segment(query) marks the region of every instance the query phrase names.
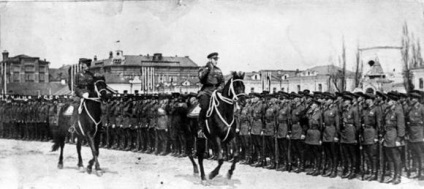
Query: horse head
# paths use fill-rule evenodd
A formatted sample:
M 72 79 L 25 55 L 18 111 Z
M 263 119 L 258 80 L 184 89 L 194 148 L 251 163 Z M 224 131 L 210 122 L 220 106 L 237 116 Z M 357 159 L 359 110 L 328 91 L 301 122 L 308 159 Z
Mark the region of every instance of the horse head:
M 243 80 L 245 73 L 243 72 L 232 72 L 232 78 L 229 80 L 228 81 L 225 86 L 222 93 L 225 97 L 229 98 L 243 106 L 245 105 L 246 101 L 245 86 L 243 82 Z
M 103 76 L 95 76 L 94 79 L 94 85 L 95 91 L 100 99 L 105 100 L 107 95 L 107 85 L 105 81 L 105 77 Z

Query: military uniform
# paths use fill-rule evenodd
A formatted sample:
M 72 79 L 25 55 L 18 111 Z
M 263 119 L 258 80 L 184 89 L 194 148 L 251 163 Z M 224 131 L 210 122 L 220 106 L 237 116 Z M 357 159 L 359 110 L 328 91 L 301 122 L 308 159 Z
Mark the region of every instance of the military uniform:
M 242 158 L 244 155 L 244 161 L 240 162 L 243 164 L 250 164 L 252 163 L 252 159 L 251 155 L 252 151 L 251 140 L 250 133 L 252 116 L 251 111 L 252 111 L 250 103 L 246 103 L 244 107 L 242 107 L 240 111 L 237 113 L 239 113 L 238 118 L 238 122 L 240 141 L 240 145 L 242 153 Z
M 409 136 L 410 147 L 413 159 L 417 162 L 418 166 L 418 172 L 415 178 L 417 178 L 421 180 L 424 180 L 422 173 L 422 166 L 424 147 L 424 136 L 423 138 L 424 132 L 424 105 L 419 103 L 420 102 L 416 102 L 416 103 L 412 105 L 407 115 L 406 114 L 407 120 L 407 129 L 406 127 L 407 134 L 408 138 Z M 413 98 L 419 98 L 422 96 L 413 96 Z
M 262 143 L 262 138 L 261 136 L 264 123 L 264 115 L 266 108 L 266 107 L 265 103 L 261 100 L 257 101 L 252 107 L 252 119 L 251 124 L 252 122 L 251 134 L 254 150 L 253 154 L 255 154 L 257 158 L 252 158 L 257 160 L 257 162 L 252 166 L 259 167 L 264 166 L 265 164 L 265 159 L 266 158 L 262 157 L 262 152 L 264 147 Z
M 357 149 L 358 140 L 358 132 L 360 128 L 360 120 L 359 115 L 357 109 L 353 107 L 355 106 L 351 106 L 344 110 L 343 109 L 342 118 L 341 135 L 340 140 L 342 147 L 342 153 L 344 161 L 344 173 L 341 178 L 347 178 L 352 179 L 356 177 L 356 172 L 357 172 L 356 168 L 358 159 L 357 158 L 357 153 L 359 153 Z
M 321 111 L 318 106 L 317 108 L 313 110 L 309 110 L 307 115 L 308 117 L 308 123 L 306 131 L 305 142 L 307 145 L 312 155 L 313 164 L 314 164 L 313 170 L 307 173 L 309 175 L 316 176 L 320 174 L 321 166 L 321 154 L 322 134 L 321 132 L 323 128 L 323 118 L 322 111 Z M 316 102 L 317 106 L 320 104 Z
M 276 168 L 275 155 L 275 136 L 277 116 L 277 112 L 279 108 L 275 101 L 277 100 L 274 98 L 270 100 L 269 104 L 266 108 L 264 118 L 265 122 L 264 126 L 264 132 L 263 130 L 265 141 L 265 147 L 264 145 L 265 150 L 263 151 L 266 153 L 261 155 L 264 157 L 269 157 L 271 161 L 269 166 L 266 168 L 270 169 L 274 169 Z
M 396 104 L 388 108 L 384 116 L 384 136 L 383 134 L 384 141 L 383 146 L 384 144 L 384 150 L 385 154 L 388 159 L 388 161 L 393 163 L 394 167 L 394 175 L 391 175 L 390 179 L 385 182 L 387 183 L 392 182 L 396 184 L 400 183 L 401 171 L 402 169 L 401 164 L 402 164 L 400 155 L 401 156 L 399 147 L 402 145 L 405 134 L 405 118 L 400 106 Z
M 201 110 L 199 114 L 199 127 L 198 129 L 204 131 L 202 130 L 206 127 L 205 123 L 206 117 L 206 113 L 208 108 L 209 102 L 212 92 L 218 89 L 223 89 L 224 82 L 224 77 L 221 70 L 211 62 L 208 62 L 206 66 L 200 68 L 198 73 L 200 82 L 202 85 L 202 87 L 198 95 L 199 102 Z M 214 58 L 218 56 L 218 53 L 212 53 L 207 56 L 208 59 Z
M 377 156 L 377 152 L 378 132 L 380 127 L 381 129 L 382 114 L 377 106 L 373 105 L 372 107 L 364 108 L 362 116 L 362 140 L 363 138 L 362 144 L 364 152 L 364 158 L 367 162 L 367 167 L 371 169 L 369 172 L 371 173 L 365 180 L 377 180 L 378 175 L 377 174 Z

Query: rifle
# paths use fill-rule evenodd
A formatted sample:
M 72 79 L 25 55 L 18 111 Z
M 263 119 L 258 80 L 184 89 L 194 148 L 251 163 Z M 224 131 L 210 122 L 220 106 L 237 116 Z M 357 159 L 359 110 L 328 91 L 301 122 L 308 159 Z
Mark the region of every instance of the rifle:
M 274 131 L 275 130 L 274 136 L 274 140 L 275 156 L 275 161 L 276 169 L 280 168 L 279 167 L 279 154 L 278 139 L 278 125 L 276 120 L 274 125 L 275 125 Z
M 405 157 L 405 169 L 407 173 L 407 178 L 409 178 L 411 174 L 411 168 L 410 164 L 411 154 L 409 151 L 408 144 L 409 146 L 409 142 L 406 139 L 405 141 L 404 155 Z
M 359 141 L 358 139 L 359 145 L 360 154 L 360 159 L 361 175 L 361 180 L 364 180 L 365 170 L 365 159 L 363 146 L 362 139 L 363 138 L 361 134 L 359 136 Z

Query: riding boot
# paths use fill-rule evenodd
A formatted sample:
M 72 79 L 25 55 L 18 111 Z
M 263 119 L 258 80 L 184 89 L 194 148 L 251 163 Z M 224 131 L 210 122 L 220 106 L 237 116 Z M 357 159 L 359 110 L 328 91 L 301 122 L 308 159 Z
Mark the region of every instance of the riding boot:
M 333 164 L 332 166 L 331 175 L 328 177 L 333 178 L 337 177 L 337 171 L 338 173 L 337 164 Z
M 276 169 L 276 166 L 275 161 L 273 157 L 271 157 L 270 162 L 270 164 L 265 168 L 268 169 Z
M 386 183 L 390 183 L 394 181 L 395 179 L 395 175 L 393 174 L 395 174 L 393 170 L 392 170 L 388 173 L 390 173 L 389 177 L 390 178 L 383 182 Z
M 324 172 L 322 176 L 325 177 L 330 177 L 332 175 L 333 171 L 333 166 L 331 162 L 331 165 L 327 167 L 326 172 L 325 170 L 325 174 Z

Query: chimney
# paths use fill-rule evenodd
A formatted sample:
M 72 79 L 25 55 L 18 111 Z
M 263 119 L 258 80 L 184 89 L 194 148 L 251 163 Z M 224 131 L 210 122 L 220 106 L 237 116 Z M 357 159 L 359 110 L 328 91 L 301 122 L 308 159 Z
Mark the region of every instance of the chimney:
M 153 61 L 161 61 L 162 59 L 162 54 L 160 53 L 155 53 L 153 56 Z
M 93 59 L 93 61 L 97 61 L 97 56 L 95 55 Z
M 109 53 L 109 59 L 112 59 L 113 57 L 113 52 L 111 50 Z
M 7 60 L 9 57 L 8 58 L 9 54 L 8 51 L 5 50 L 2 54 L 3 56 L 3 61 Z

